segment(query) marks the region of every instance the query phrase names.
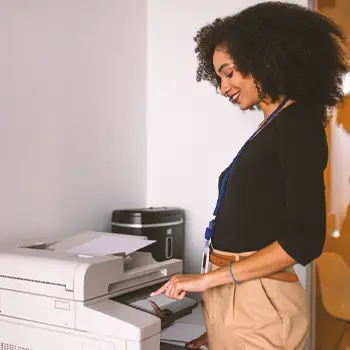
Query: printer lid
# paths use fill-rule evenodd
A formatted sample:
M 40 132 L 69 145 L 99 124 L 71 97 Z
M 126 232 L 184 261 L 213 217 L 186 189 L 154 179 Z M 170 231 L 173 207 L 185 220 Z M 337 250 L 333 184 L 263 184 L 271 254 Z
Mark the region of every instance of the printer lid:
M 4 245 L 0 247 L 0 288 L 78 301 L 85 301 L 109 295 L 120 295 L 166 280 L 169 276 L 182 272 L 182 261 L 175 259 L 162 262 L 155 261 L 150 253 L 135 252 L 126 257 L 116 255 L 98 256 L 82 256 L 68 252 L 73 244 L 80 244 L 87 240 L 106 233 L 93 232 L 87 233 L 81 233 L 52 245 L 46 246 L 42 243 L 43 249 L 32 246 L 25 247 L 21 246 L 8 246 Z
M 107 263 L 113 260 L 122 259 L 119 257 L 105 257 L 96 259 L 92 259 L 88 262 L 83 258 L 56 251 L 14 247 L 0 247 L 0 288 L 61 298 L 68 299 L 74 299 L 74 288 L 76 272 L 82 270 L 87 271 L 96 264 Z M 116 271 L 118 264 L 115 264 Z

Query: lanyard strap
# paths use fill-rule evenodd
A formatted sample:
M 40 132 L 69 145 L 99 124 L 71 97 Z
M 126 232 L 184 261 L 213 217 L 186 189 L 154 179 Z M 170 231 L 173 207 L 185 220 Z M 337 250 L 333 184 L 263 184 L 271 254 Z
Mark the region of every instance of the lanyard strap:
M 214 218 L 210 221 L 209 225 L 206 229 L 205 234 L 205 240 L 210 241 L 212 237 L 215 222 L 215 218 L 218 212 L 224 193 L 227 181 L 233 167 L 246 146 L 275 116 L 281 110 L 288 100 L 288 98 L 285 98 L 273 112 L 269 116 L 245 143 L 241 148 L 226 171 L 225 173 L 220 187 L 219 194 L 214 212 L 213 214 Z

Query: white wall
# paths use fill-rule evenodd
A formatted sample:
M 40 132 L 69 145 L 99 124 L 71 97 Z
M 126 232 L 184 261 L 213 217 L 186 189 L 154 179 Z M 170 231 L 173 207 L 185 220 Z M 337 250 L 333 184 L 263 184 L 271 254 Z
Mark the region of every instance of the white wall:
M 204 83 L 196 83 L 196 61 L 193 38 L 199 28 L 217 17 L 230 14 L 260 1 L 254 0 L 223 0 L 219 1 L 205 0 L 190 1 L 186 0 L 171 1 L 148 0 L 148 62 L 147 99 L 148 103 L 147 114 L 147 175 L 147 205 L 174 205 L 183 207 L 187 214 L 186 237 L 186 255 L 185 270 L 198 272 L 204 241 L 204 229 L 211 218 L 217 197 L 217 183 L 219 174 L 232 160 L 237 151 L 254 130 L 261 119 L 260 114 L 249 112 L 243 113 L 222 97 L 216 94 L 213 88 Z M 306 6 L 307 0 L 294 1 Z M 301 270 L 302 278 L 305 284 L 305 271 Z
M 145 127 L 146 31 L 146 3 L 109 0 L 59 0 L 28 0 L 0 1 L 0 40 L 1 44 L 0 67 L 0 159 L 1 163 L 0 182 L 0 240 L 12 237 L 64 235 L 87 229 L 107 229 L 109 225 L 109 214 L 114 208 L 146 205 L 146 131 Z
M 109 229 L 109 213 L 115 208 L 149 205 L 179 205 L 187 210 L 186 238 L 186 270 L 198 270 L 202 250 L 204 229 L 211 216 L 217 194 L 217 177 L 260 121 L 260 115 L 249 112 L 244 114 L 215 93 L 209 85 L 195 82 L 196 61 L 193 38 L 199 28 L 216 17 L 237 11 L 259 1 L 253 0 L 222 0 L 218 3 L 208 0 L 184 1 L 167 1 L 153 0 L 136 2 L 79 0 L 34 0 L 30 1 L 13 0 L 0 2 L 0 40 L 2 47 L 0 58 L 0 119 L 0 158 L 1 162 L 0 185 L 0 240 L 8 237 L 63 235 L 86 229 Z M 147 87 L 147 131 L 145 116 Z M 148 149 L 146 174 L 146 145 Z M 297 1 L 306 5 L 307 0 Z

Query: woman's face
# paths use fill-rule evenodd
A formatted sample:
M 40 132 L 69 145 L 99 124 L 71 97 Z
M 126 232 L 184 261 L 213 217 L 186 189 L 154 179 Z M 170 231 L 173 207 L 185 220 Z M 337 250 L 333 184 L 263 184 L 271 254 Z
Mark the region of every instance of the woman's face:
M 241 110 L 246 110 L 251 109 L 260 102 L 259 94 L 252 76 L 248 76 L 244 77 L 236 70 L 232 60 L 229 55 L 223 47 L 218 47 L 215 51 L 213 57 L 213 63 L 215 70 L 221 81 L 221 94 L 225 96 L 233 103 L 239 105 Z

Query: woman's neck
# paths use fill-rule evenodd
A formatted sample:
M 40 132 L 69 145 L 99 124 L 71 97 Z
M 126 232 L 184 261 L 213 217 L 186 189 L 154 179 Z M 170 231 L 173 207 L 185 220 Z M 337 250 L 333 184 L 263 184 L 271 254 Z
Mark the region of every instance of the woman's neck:
M 268 117 L 279 105 L 283 100 L 286 97 L 282 97 L 275 102 L 268 103 L 270 102 L 262 102 L 260 103 L 260 107 L 263 112 L 264 116 L 264 122 Z M 282 110 L 289 105 L 295 102 L 291 100 L 288 100 L 282 108 L 281 110 Z

